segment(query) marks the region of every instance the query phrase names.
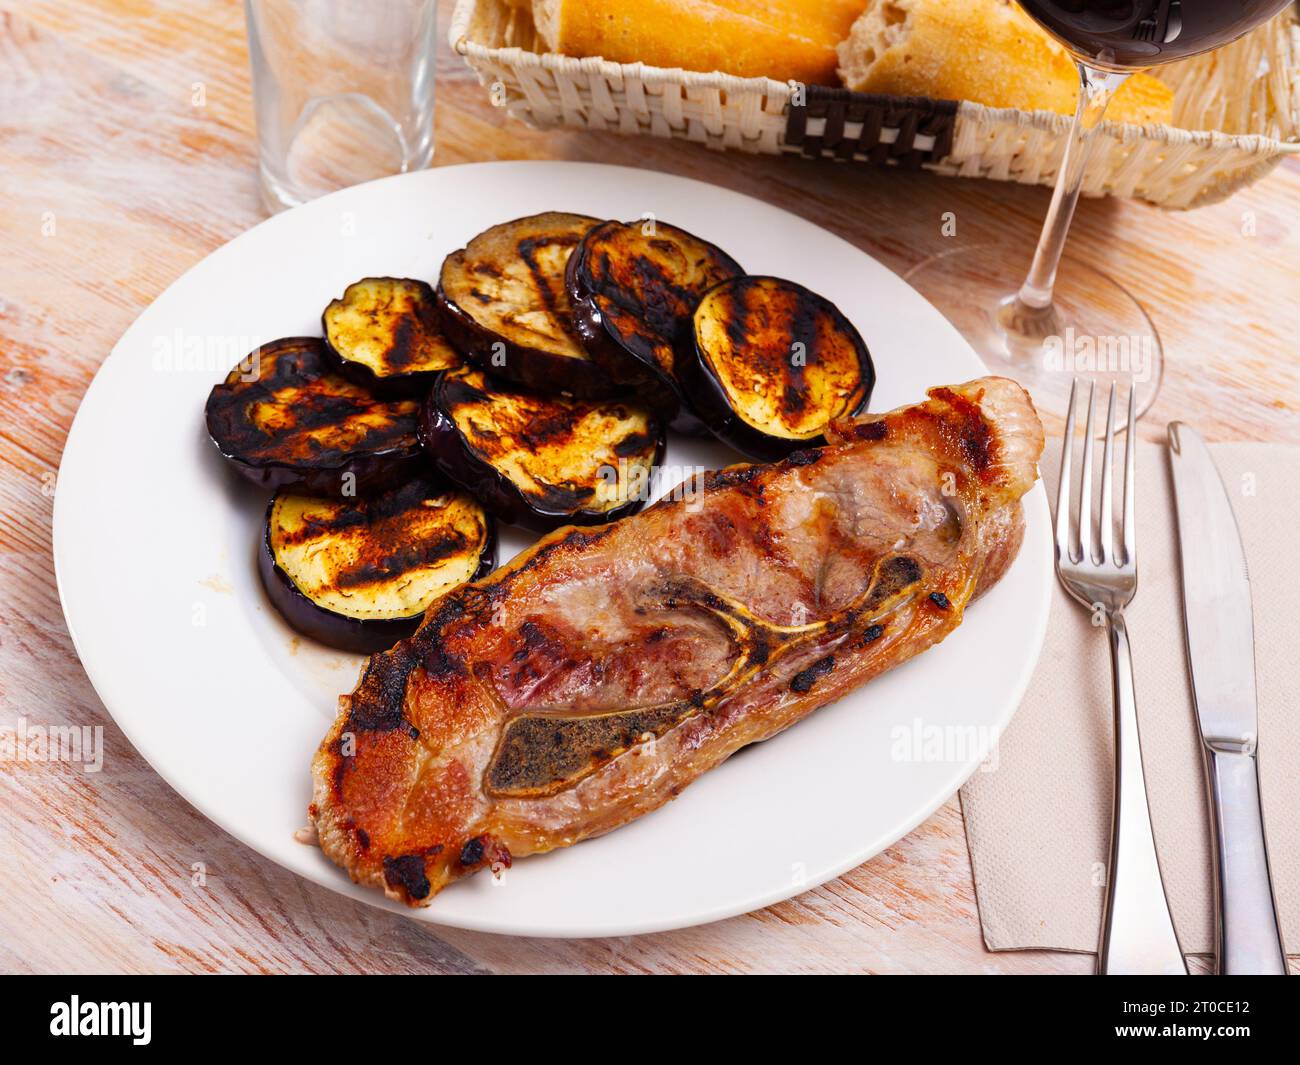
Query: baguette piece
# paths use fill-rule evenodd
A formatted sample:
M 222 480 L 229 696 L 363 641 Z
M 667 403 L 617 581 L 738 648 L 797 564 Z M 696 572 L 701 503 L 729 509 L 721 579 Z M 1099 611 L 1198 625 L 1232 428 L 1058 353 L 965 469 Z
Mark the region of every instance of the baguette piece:
M 867 0 L 867 6 L 838 48 L 840 75 L 845 86 L 855 91 L 974 101 L 985 105 L 1072 114 L 1077 101 L 1078 79 L 1074 63 L 1066 50 L 1009 0 Z M 1172 122 L 1173 91 L 1154 77 L 1138 73 L 1118 91 L 1107 114 L 1110 119 L 1141 124 Z
M 865 0 L 533 0 L 533 19 L 539 34 L 551 51 L 577 57 L 599 56 L 610 61 L 709 72 L 717 70 L 743 77 L 765 76 L 776 79 L 828 85 L 838 85 L 836 44 L 847 36 L 855 18 L 862 12 Z

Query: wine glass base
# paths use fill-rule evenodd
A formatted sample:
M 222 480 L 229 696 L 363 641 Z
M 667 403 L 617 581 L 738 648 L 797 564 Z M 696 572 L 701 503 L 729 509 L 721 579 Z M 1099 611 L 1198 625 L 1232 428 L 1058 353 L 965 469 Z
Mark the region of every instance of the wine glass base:
M 1149 409 L 1158 393 L 1163 371 L 1163 349 L 1154 325 L 1137 299 L 1113 278 L 1076 257 L 1064 256 L 1058 271 L 1052 307 L 1042 312 L 1016 304 L 1015 295 L 1023 281 L 1029 260 L 1022 249 L 1013 251 L 990 243 L 943 252 L 919 263 L 903 276 L 958 329 L 992 373 L 1015 379 L 1027 389 L 1039 411 L 1055 420 L 1066 416 L 1071 387 L 1076 378 L 1095 382 L 1100 396 L 1115 382 L 1125 403 L 1129 387 L 1136 389 L 1138 417 Z

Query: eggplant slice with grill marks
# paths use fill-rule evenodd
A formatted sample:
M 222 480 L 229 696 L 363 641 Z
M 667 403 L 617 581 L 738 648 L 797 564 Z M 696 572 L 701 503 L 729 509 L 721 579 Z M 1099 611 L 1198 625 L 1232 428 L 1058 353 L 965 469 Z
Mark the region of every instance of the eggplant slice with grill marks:
M 595 364 L 576 333 L 564 277 L 570 255 L 587 231 L 598 223 L 596 218 L 560 212 L 547 212 L 494 226 L 473 238 L 465 248 L 448 255 L 441 268 L 438 292 L 446 334 L 465 355 L 497 377 L 546 392 L 566 391 L 584 397 L 606 396 L 615 390 L 611 377 Z
M 664 436 L 660 421 L 650 412 L 619 400 L 589 400 L 537 394 L 493 380 L 476 367 L 465 366 L 442 374 L 425 404 L 420 427 L 422 440 L 435 465 L 454 482 L 476 495 L 493 514 L 510 523 L 542 532 L 566 524 L 592 525 L 612 521 L 639 510 L 646 500 L 653 470 L 663 456 Z
M 417 435 L 418 400 L 381 400 L 370 390 L 344 378 L 333 365 L 322 340 L 308 336 L 279 339 L 255 351 L 210 392 L 205 409 L 206 427 L 221 454 L 244 476 L 264 488 L 298 490 L 308 494 L 337 497 L 369 494 L 403 483 L 426 467 Z
M 418 477 L 397 488 L 368 500 L 337 500 L 280 492 L 269 503 L 259 553 L 259 572 L 270 599 L 294 629 L 329 646 L 350 652 L 375 653 L 416 632 L 426 608 L 441 595 L 494 569 L 496 544 L 494 523 L 477 501 L 428 477 Z
M 723 282 L 704 295 L 695 311 L 692 324 L 693 357 L 682 357 L 680 370 L 688 384 L 697 413 L 718 438 L 758 461 L 775 461 L 799 448 L 825 444 L 824 431 L 832 420 L 861 413 L 869 400 L 876 377 L 870 355 L 858 330 L 831 302 L 796 283 L 772 277 L 746 276 Z
M 423 281 L 372 276 L 348 285 L 341 298 L 331 301 L 322 314 L 322 325 L 327 349 L 334 357 L 343 375 L 383 396 L 424 396 L 437 373 L 462 363 L 458 352 L 443 334 L 440 313 L 433 287 Z
M 675 367 L 677 347 L 689 330 L 691 316 L 704 292 L 721 281 L 744 274 L 739 264 L 718 247 L 668 223 L 646 221 L 606 222 L 589 231 L 570 261 L 567 279 L 576 328 L 594 357 L 617 383 L 652 389 L 659 404 L 675 414 L 683 400 L 683 386 Z

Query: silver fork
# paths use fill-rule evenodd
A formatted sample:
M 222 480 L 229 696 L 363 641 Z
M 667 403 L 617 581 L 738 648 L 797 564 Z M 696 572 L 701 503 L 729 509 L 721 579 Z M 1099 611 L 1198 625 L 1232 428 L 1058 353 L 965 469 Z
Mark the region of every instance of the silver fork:
M 1130 389 L 1124 463 L 1122 529 L 1116 543 L 1112 502 L 1116 387 L 1111 387 L 1103 452 L 1099 517 L 1094 538 L 1092 492 L 1095 383 L 1090 384 L 1078 505 L 1073 506 L 1071 486 L 1076 400 L 1078 381 L 1072 387 L 1062 452 L 1055 522 L 1056 575 L 1068 593 L 1107 626 L 1112 663 L 1115 747 L 1115 777 L 1111 849 L 1097 969 L 1100 974 L 1158 973 L 1186 974 L 1186 965 L 1174 931 L 1157 860 L 1141 759 L 1130 647 L 1124 613 L 1137 589 L 1135 518 L 1134 512 L 1136 419 L 1135 392 Z

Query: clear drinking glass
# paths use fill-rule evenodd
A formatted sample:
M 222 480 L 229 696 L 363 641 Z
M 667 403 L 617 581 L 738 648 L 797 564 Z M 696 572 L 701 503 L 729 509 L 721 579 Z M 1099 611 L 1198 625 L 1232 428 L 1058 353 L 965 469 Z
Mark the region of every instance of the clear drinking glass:
M 1135 389 L 1139 416 L 1151 406 L 1162 378 L 1164 357 L 1161 342 L 1141 299 L 1084 257 L 1063 256 L 1095 130 L 1116 90 L 1132 73 L 1211 50 L 1231 42 L 1278 13 L 1291 0 L 1017 0 L 1022 8 L 1070 51 L 1078 68 L 1080 87 L 1077 110 L 1057 177 L 1049 212 L 1031 262 L 1021 250 L 1000 243 L 946 252 L 921 262 L 904 276 L 961 331 L 992 372 L 1014 378 L 1027 388 L 1041 411 L 1063 415 L 1074 378 L 1094 379 L 1100 386 L 1117 380 Z
M 434 153 L 434 90 L 438 0 L 245 0 L 259 148 L 262 199 L 271 213 L 329 192 L 378 177 L 429 167 Z

